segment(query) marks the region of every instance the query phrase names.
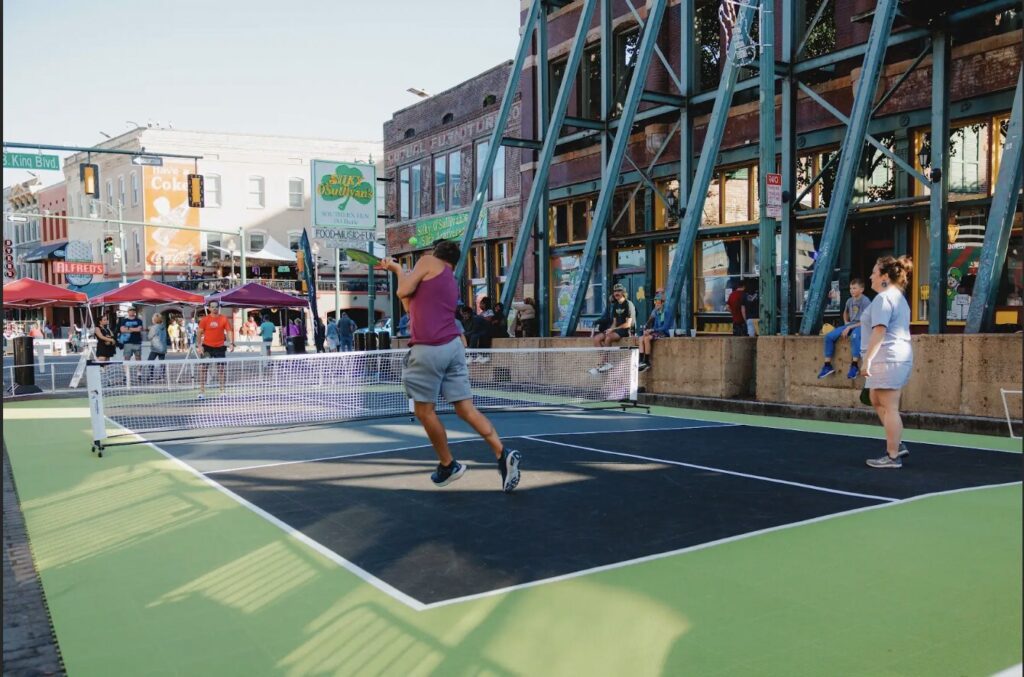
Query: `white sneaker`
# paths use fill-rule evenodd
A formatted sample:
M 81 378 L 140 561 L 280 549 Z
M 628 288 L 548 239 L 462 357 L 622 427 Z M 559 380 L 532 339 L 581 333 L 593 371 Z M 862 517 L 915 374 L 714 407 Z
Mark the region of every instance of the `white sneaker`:
M 612 369 L 612 365 L 609 363 L 605 362 L 605 363 L 599 366 L 598 369 L 599 372 L 604 373 L 609 371 Z
M 490 362 L 490 358 L 488 356 L 482 355 L 478 357 L 477 362 L 479 364 L 486 364 Z
M 204 393 L 200 393 L 197 399 L 200 400 L 205 400 L 206 398 Z
M 588 373 L 594 376 L 598 376 L 601 373 L 597 367 L 589 369 Z

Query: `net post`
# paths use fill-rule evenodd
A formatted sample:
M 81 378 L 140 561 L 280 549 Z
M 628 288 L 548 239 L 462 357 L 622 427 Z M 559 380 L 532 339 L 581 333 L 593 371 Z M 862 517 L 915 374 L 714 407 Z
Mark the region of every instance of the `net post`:
M 105 420 L 102 387 L 102 367 L 96 364 L 91 364 L 86 367 L 86 379 L 90 409 L 90 416 L 93 438 L 92 451 L 98 451 L 102 456 L 103 441 L 107 438 Z
M 635 347 L 630 347 L 629 367 L 629 400 L 635 404 L 638 402 L 639 376 L 639 349 Z

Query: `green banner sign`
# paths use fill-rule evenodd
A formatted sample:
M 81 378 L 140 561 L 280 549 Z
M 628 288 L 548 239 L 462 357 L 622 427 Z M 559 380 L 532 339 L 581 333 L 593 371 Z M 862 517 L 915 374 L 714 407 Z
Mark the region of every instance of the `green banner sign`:
M 410 245 L 423 247 L 429 246 L 438 239 L 457 239 L 462 237 L 466 230 L 471 210 L 428 218 L 417 221 L 415 225 L 415 237 L 410 240 Z M 473 237 L 487 237 L 487 210 L 483 209 Z
M 48 170 L 61 171 L 60 158 L 56 155 L 46 155 L 27 153 L 4 152 L 3 165 L 4 168 L 31 170 Z

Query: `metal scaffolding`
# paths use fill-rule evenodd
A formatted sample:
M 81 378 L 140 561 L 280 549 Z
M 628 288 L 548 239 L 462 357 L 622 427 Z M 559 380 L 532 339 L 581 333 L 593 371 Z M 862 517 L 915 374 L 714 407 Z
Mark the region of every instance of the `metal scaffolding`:
M 850 235 L 847 225 L 855 183 L 866 143 L 886 157 L 901 172 L 928 187 L 929 245 L 930 333 L 945 330 L 944 284 L 949 192 L 949 159 L 951 34 L 956 27 L 1020 7 L 1018 0 L 990 0 L 915 23 L 898 0 L 879 0 L 871 13 L 867 42 L 806 59 L 807 44 L 832 0 L 821 0 L 810 23 L 805 21 L 804 0 L 725 0 L 735 12 L 733 36 L 749 36 L 756 25 L 760 57 L 756 62 L 738 60 L 736 51 L 751 44 L 728 38 L 716 90 L 698 93 L 699 49 L 695 34 L 696 0 L 681 0 L 677 71 L 658 45 L 669 0 L 648 0 L 644 17 L 629 0 L 625 3 L 642 31 L 627 92 L 618 113 L 613 115 L 612 0 L 584 0 L 574 14 L 578 23 L 554 105 L 549 107 L 547 16 L 569 4 L 566 0 L 534 0 L 525 16 L 521 39 L 480 176 L 489 176 L 501 144 L 535 151 L 534 172 L 501 299 L 509 308 L 532 242 L 537 263 L 537 312 L 542 337 L 550 334 L 549 203 L 553 193 L 548 181 L 551 165 L 565 145 L 598 136 L 601 146 L 601 174 L 589 230 L 572 288 L 571 303 L 559 330 L 564 337 L 576 331 L 598 254 L 608 248 L 607 230 L 621 214 L 613 214 L 614 194 L 624 181 L 637 183 L 629 202 L 642 186 L 679 221 L 679 231 L 666 285 L 666 329 L 690 329 L 695 247 L 709 185 L 721 160 L 720 151 L 735 93 L 759 89 L 758 184 L 762 198 L 758 216 L 760 323 L 761 334 L 790 334 L 795 328 L 796 206 L 834 166 L 836 174 L 799 330 L 805 335 L 819 332 L 838 261 L 848 278 Z M 980 262 L 976 303 L 971 305 L 968 332 L 988 328 L 1022 180 L 1021 82 L 1019 78 Z M 894 151 L 869 132 L 873 117 L 930 54 L 932 67 L 930 112 L 913 115 L 918 124 L 929 120 L 932 140 L 928 171 L 922 172 L 906 159 L 906 142 Z M 804 185 L 797 187 L 797 92 L 818 104 L 845 126 L 839 151 Z M 569 117 L 568 108 L 596 7 L 600 6 L 600 118 Z M 538 139 L 510 139 L 503 134 L 531 45 L 534 52 Z M 812 84 L 814 75 L 861 61 L 850 113 L 837 109 Z M 656 120 L 675 124 L 648 168 L 641 168 L 628 154 L 629 135 L 635 124 Z M 908 67 L 880 97 L 877 91 L 888 48 L 919 46 Z M 463 275 L 476 226 L 486 199 L 485 185 L 477 188 L 456 274 Z M 784 205 L 780 220 L 766 214 L 766 174 L 781 172 Z M 644 89 L 653 59 L 660 59 L 677 93 Z M 712 104 L 703 145 L 694 164 L 694 107 Z M 677 133 L 680 155 L 676 167 L 656 164 Z M 680 187 L 676 201 L 665 198 L 654 179 L 676 177 Z M 894 21 L 901 12 L 912 25 L 893 32 Z M 775 50 L 775 14 L 781 15 L 780 49 Z M 738 81 L 742 67 L 759 69 L 756 77 Z M 776 138 L 776 105 L 781 124 Z M 803 136 L 825 138 L 820 131 Z M 907 234 L 895 236 L 906 246 Z M 640 103 L 654 104 L 640 111 Z

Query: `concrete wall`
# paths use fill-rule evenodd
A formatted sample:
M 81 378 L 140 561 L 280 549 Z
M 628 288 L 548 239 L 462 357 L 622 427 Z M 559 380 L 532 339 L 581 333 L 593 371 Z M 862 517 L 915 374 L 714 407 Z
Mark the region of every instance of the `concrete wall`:
M 903 393 L 902 408 L 906 411 L 991 417 L 1005 417 L 999 388 L 1020 389 L 1022 380 L 1022 341 L 1020 335 L 917 335 L 913 337 L 914 366 L 911 378 Z M 864 383 L 863 376 L 851 381 L 844 377 L 850 362 L 849 341 L 839 341 L 834 362 L 838 373 L 820 381 L 816 376 L 823 360 L 821 337 L 758 337 L 757 342 L 757 382 L 756 397 L 759 401 L 846 407 L 859 407 L 858 395 Z M 1021 418 L 1020 397 L 1014 395 L 1010 403 L 1016 407 L 1016 417 Z

